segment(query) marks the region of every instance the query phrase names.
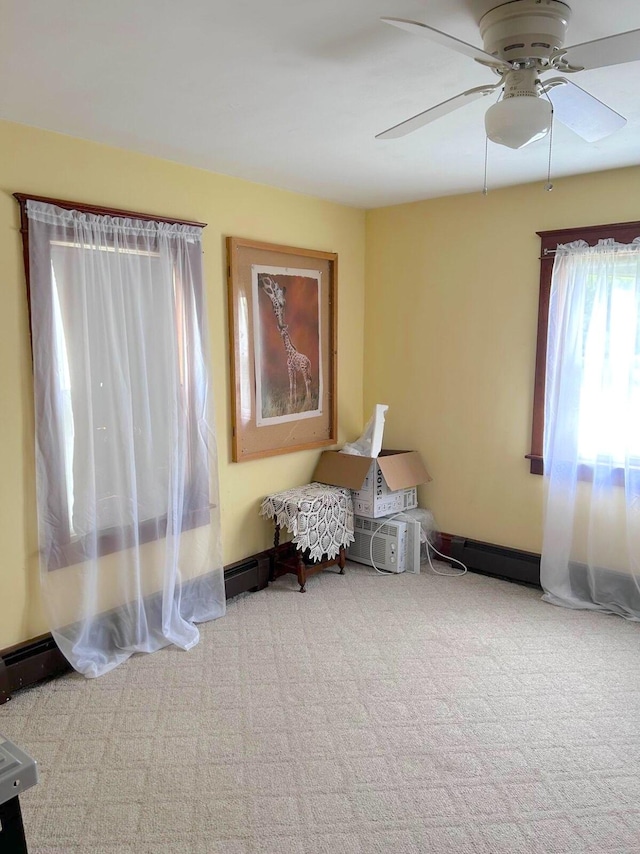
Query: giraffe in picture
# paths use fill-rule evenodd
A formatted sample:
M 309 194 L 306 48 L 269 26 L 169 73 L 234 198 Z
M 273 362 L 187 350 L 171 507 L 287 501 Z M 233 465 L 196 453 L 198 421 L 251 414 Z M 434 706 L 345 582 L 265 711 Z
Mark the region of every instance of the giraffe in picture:
M 310 400 L 311 390 L 311 363 L 308 357 L 298 351 L 292 342 L 285 319 L 285 309 L 286 303 L 285 290 L 271 277 L 263 274 L 259 276 L 259 283 L 269 298 L 276 318 L 276 323 L 286 351 L 289 382 L 289 391 L 290 407 L 293 408 L 297 398 L 297 375 L 301 372 L 305 385 L 305 401 Z
M 291 340 L 288 330 L 288 326 L 285 325 L 279 329 L 287 354 L 287 364 L 289 377 L 290 395 L 290 402 L 292 407 L 297 398 L 297 373 L 301 372 L 305 385 L 305 402 L 309 400 L 311 395 L 311 363 L 309 358 L 305 355 L 297 351 Z

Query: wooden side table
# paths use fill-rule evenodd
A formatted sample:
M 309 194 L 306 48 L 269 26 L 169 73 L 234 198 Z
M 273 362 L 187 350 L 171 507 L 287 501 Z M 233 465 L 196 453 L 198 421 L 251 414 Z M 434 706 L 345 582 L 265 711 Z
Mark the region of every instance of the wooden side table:
M 338 555 L 332 558 L 318 561 L 309 562 L 305 561 L 305 552 L 295 547 L 293 543 L 282 544 L 292 546 L 279 551 L 280 527 L 276 522 L 274 534 L 274 545 L 269 577 L 270 583 L 283 575 L 290 573 L 295 574 L 300 585 L 300 592 L 306 592 L 306 580 L 309 576 L 327 568 L 336 565 L 340 567 L 340 574 L 344 574 L 346 559 L 346 550 L 344 546 L 340 547 Z
M 301 592 L 306 591 L 306 581 L 309 576 L 328 567 L 337 565 L 343 575 L 346 559 L 346 546 L 354 540 L 353 529 L 353 508 L 350 490 L 318 483 L 310 484 L 267 496 L 262 503 L 261 514 L 274 520 L 275 529 L 269 580 L 273 581 L 282 575 L 291 573 L 296 574 Z M 281 528 L 285 528 L 293 535 L 291 543 L 280 545 Z

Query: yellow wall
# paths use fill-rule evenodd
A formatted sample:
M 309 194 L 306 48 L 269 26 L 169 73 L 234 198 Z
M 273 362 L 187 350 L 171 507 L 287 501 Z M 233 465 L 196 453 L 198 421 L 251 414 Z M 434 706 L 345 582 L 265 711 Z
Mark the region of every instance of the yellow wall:
M 212 367 L 219 452 L 224 559 L 227 564 L 269 546 L 272 527 L 258 517 L 259 500 L 266 493 L 309 481 L 318 453 L 313 451 L 235 464 L 230 462 L 230 405 L 224 236 L 232 235 L 339 253 L 338 401 L 340 442 L 355 437 L 362 425 L 365 216 L 362 211 L 152 158 L 14 124 L 0 122 L 0 256 L 3 265 L 0 322 L 1 431 L 0 452 L 0 649 L 48 631 L 39 602 L 33 449 L 34 442 L 30 351 L 18 209 L 13 192 L 23 192 L 207 222 L 204 234 L 204 258 L 212 350 Z
M 39 599 L 35 508 L 32 388 L 27 316 L 17 206 L 11 194 L 18 191 L 209 222 L 204 242 L 220 467 L 224 557 L 226 564 L 269 546 L 271 526 L 258 518 L 259 499 L 268 492 L 308 481 L 317 457 L 315 450 L 234 465 L 230 460 L 230 415 L 224 238 L 227 234 L 339 252 L 339 441 L 354 439 L 376 402 L 390 404 L 385 431 L 385 446 L 420 450 L 434 479 L 420 489 L 421 505 L 433 509 L 440 530 L 538 552 L 541 546 L 542 478 L 530 475 L 524 455 L 529 449 L 538 292 L 538 230 L 640 219 L 640 167 L 560 180 L 551 194 L 544 192 L 541 182 L 488 193 L 451 197 L 371 211 L 361 211 L 128 152 L 9 123 L 0 123 L 0 254 L 3 264 L 0 340 L 1 411 L 0 478 L 0 649 L 47 631 Z
M 530 474 L 524 455 L 529 452 L 539 279 L 539 231 L 601 223 L 640 220 L 640 166 L 556 181 L 552 193 L 544 192 L 543 181 L 488 193 L 455 196 L 370 211 L 367 216 L 367 290 L 365 336 L 365 414 L 377 403 L 390 404 L 385 431 L 386 447 L 419 449 L 434 480 L 420 489 L 421 506 L 432 508 L 440 530 L 498 544 L 539 552 L 541 548 L 542 478 Z

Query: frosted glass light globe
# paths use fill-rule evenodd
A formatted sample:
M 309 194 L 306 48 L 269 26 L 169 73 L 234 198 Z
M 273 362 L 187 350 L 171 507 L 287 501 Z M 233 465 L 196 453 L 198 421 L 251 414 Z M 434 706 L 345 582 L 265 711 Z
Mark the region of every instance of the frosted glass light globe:
M 494 142 L 515 149 L 519 149 L 545 136 L 550 131 L 552 116 L 552 110 L 550 102 L 545 98 L 530 95 L 506 98 L 491 106 L 485 114 L 485 126 L 487 137 Z

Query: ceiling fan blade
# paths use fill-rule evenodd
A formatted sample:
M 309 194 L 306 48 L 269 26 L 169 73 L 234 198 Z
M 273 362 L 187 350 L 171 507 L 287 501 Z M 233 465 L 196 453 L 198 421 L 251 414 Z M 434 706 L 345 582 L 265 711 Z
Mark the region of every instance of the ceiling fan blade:
M 548 93 L 554 108 L 555 117 L 581 137 L 589 142 L 595 142 L 608 136 L 626 125 L 627 121 L 624 117 L 569 80 L 560 77 L 551 79 L 545 82 L 544 89 Z
M 640 60 L 640 28 L 599 39 L 572 46 L 562 50 L 565 60 L 572 66 L 578 66 L 584 69 L 591 69 Z
M 512 67 L 509 63 L 494 56 L 483 50 L 425 24 L 410 20 L 391 17 L 382 17 L 381 21 L 415 34 L 421 35 L 444 46 L 463 54 L 484 64 L 499 68 L 507 68 Z
M 375 139 L 390 139 L 402 137 L 445 115 L 494 91 L 503 83 L 501 82 L 493 86 L 478 87 L 464 92 L 408 119 L 376 135 Z

